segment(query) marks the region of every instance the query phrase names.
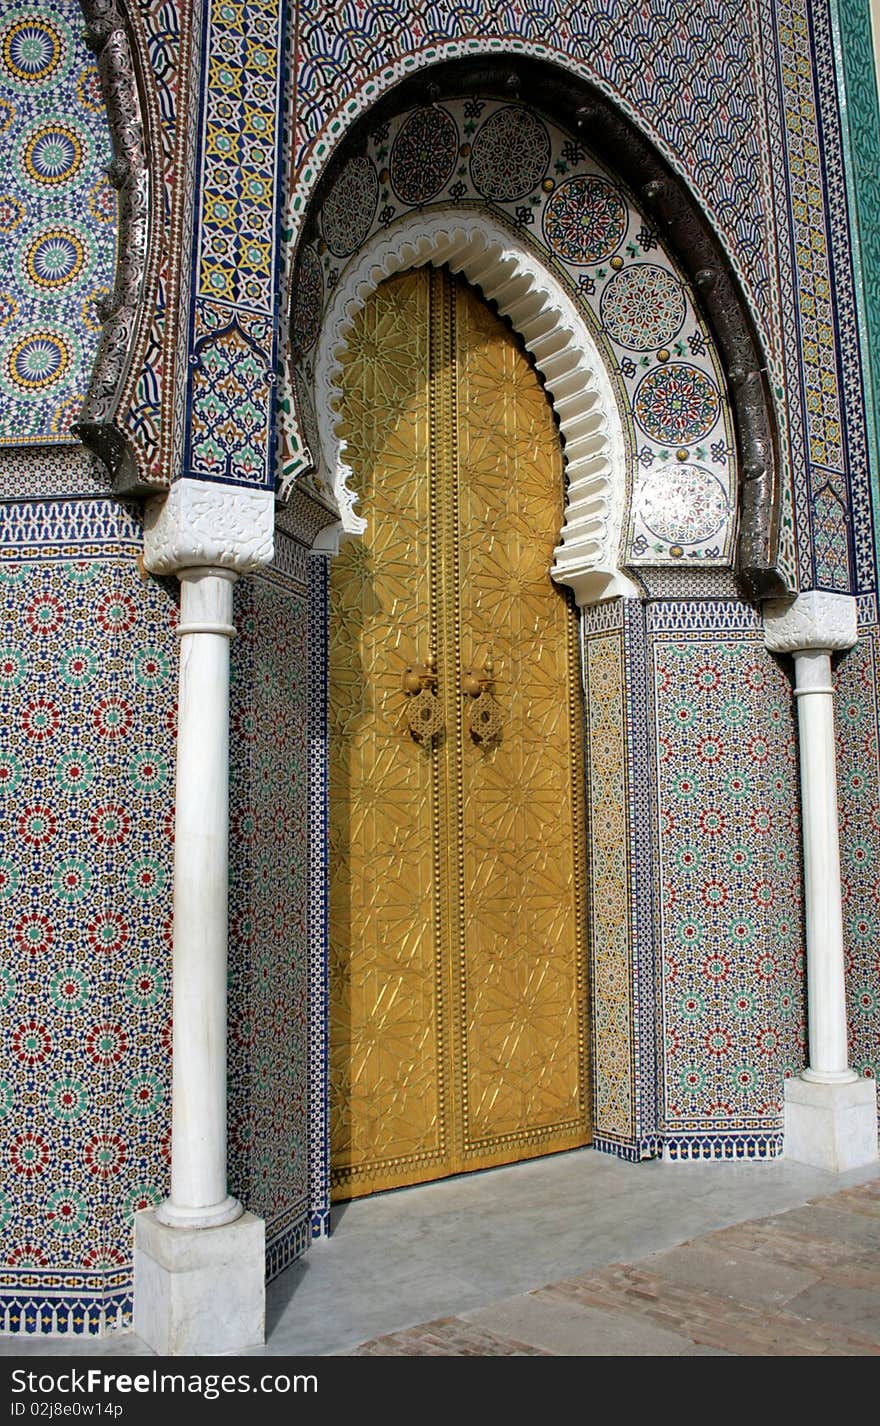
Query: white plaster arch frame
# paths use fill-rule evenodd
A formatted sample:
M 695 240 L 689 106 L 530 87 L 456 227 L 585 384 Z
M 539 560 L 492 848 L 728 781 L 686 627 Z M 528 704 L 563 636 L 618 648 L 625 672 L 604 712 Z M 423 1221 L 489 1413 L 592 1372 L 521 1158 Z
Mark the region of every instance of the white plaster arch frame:
M 519 333 L 543 377 L 565 439 L 564 455 L 568 482 L 564 520 L 551 571 L 553 579 L 570 587 L 581 606 L 619 595 L 637 596 L 637 588 L 618 565 L 628 489 L 623 427 L 607 370 L 585 321 L 560 284 L 534 254 L 511 233 L 482 214 L 456 212 L 411 215 L 370 239 L 344 269 L 324 318 L 315 361 L 315 390 L 322 467 L 335 492 L 341 515 L 341 537 L 361 534 L 367 522 L 355 512 L 357 473 L 344 461 L 345 443 L 337 433 L 342 360 L 355 317 L 381 282 L 394 273 L 425 264 L 446 265 L 480 288 Z

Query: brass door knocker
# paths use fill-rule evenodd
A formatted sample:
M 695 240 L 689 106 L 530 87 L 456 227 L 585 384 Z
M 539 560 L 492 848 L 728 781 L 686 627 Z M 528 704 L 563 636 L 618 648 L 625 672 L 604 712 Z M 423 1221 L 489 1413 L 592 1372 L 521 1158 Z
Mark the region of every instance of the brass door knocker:
M 407 719 L 409 731 L 414 740 L 420 743 L 427 743 L 444 729 L 440 701 L 437 695 L 437 683 L 436 660 L 432 654 L 425 664 L 409 667 L 403 672 L 402 687 L 407 697 Z
M 494 695 L 494 664 L 490 654 L 484 666 L 484 674 L 478 675 L 469 669 L 462 672 L 461 687 L 463 695 L 471 699 L 468 715 L 469 728 L 475 743 L 486 745 L 500 740 L 503 723 L 502 710 Z

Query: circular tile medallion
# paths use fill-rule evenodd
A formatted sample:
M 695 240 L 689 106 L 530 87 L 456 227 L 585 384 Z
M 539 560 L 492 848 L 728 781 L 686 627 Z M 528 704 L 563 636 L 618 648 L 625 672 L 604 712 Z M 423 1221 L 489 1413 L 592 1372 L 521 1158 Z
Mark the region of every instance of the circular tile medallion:
M 48 83 L 57 84 L 62 77 L 62 71 L 68 68 L 71 51 L 69 36 L 66 26 L 47 15 L 36 14 L 28 17 L 21 15 L 0 27 L 0 74 L 17 92 L 26 92 L 41 88 Z
M 403 124 L 394 142 L 390 160 L 390 182 L 398 199 L 409 205 L 419 205 L 434 197 L 448 182 L 454 171 L 458 157 L 459 139 L 455 122 L 446 110 L 436 106 L 430 106 L 412 113 Z
M 478 192 L 491 200 L 506 202 L 521 198 L 536 188 L 545 175 L 551 152 L 551 140 L 545 125 L 524 107 L 512 105 L 497 110 L 485 120 L 474 139 L 470 163 L 471 178 Z
M 717 386 L 704 371 L 685 363 L 670 363 L 651 371 L 643 378 L 635 392 L 633 407 L 635 419 L 648 436 L 667 445 L 684 446 L 694 443 L 707 435 L 714 425 L 720 411 L 720 396 Z
M 34 236 L 24 245 L 22 259 L 24 272 L 31 285 L 41 293 L 53 291 L 64 287 L 80 278 L 91 256 L 88 244 L 82 235 L 72 227 L 64 224 L 53 224 L 41 233 Z
M 641 486 L 639 502 L 642 521 L 649 531 L 665 542 L 691 544 L 707 540 L 720 529 L 729 515 L 729 503 L 723 486 L 714 474 L 697 465 L 669 464 L 651 471 Z
M 74 354 L 71 343 L 64 334 L 49 329 L 29 333 L 14 340 L 7 347 L 4 358 L 2 374 L 18 394 L 38 392 L 50 387 L 62 378 L 70 369 Z
M 54 188 L 69 182 L 80 174 L 86 160 L 88 142 L 86 135 L 71 123 L 55 119 L 39 123 L 26 135 L 22 148 L 23 176 L 40 190 Z
M 626 348 L 639 351 L 661 348 L 675 337 L 682 327 L 686 313 L 686 303 L 681 284 L 672 272 L 653 264 L 639 263 L 625 268 L 612 277 L 603 291 L 600 303 L 600 313 L 603 326 L 612 339 Z
M 336 257 L 346 257 L 358 249 L 370 231 L 376 211 L 379 193 L 379 182 L 375 167 L 366 156 L 352 158 L 345 166 L 329 192 L 322 208 L 321 221 L 323 235 L 329 249 Z
M 621 194 L 608 181 L 593 175 L 581 175 L 567 180 L 556 189 L 546 204 L 543 222 L 544 235 L 551 249 L 566 262 L 578 266 L 599 262 L 611 255 L 623 239 L 627 225 L 627 209 Z

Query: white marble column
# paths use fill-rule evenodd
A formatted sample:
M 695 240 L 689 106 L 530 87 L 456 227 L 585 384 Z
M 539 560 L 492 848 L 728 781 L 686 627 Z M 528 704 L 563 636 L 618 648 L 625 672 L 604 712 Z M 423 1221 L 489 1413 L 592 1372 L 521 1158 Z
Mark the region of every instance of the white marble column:
M 803 838 L 809 1043 L 809 1064 L 802 1077 L 817 1082 L 844 1082 L 858 1077 L 848 1066 L 847 1017 L 844 975 L 844 958 L 833 697 L 830 649 L 797 650 L 794 655 L 803 820 Z
M 765 638 L 769 650 L 794 656 L 797 706 L 803 837 L 809 1063 L 800 1077 L 785 1084 L 785 1155 L 837 1171 L 877 1159 L 876 1090 L 873 1081 L 863 1080 L 849 1067 L 834 721 L 834 693 L 831 668 L 831 652 L 849 649 L 857 642 L 856 601 L 853 597 L 810 591 L 791 601 L 772 601 L 764 606 Z
M 274 506 L 272 492 L 223 488 L 184 478 L 146 509 L 145 565 L 152 573 L 177 576 L 181 585 L 180 655 L 174 867 L 172 1162 L 170 1197 L 157 1209 L 136 1214 L 134 1330 L 161 1355 L 230 1353 L 263 1342 L 265 1313 L 265 1225 L 229 1194 L 226 1179 L 226 996 L 227 968 L 229 647 L 232 636 L 232 588 L 237 577 L 272 561 Z
M 226 1009 L 227 947 L 229 643 L 235 632 L 232 623 L 232 588 L 236 572 L 210 567 L 178 571 L 181 589 L 174 872 L 172 1137 L 171 1195 L 157 1210 L 158 1222 L 177 1227 L 211 1227 L 230 1222 L 242 1214 L 242 1205 L 226 1191 Z

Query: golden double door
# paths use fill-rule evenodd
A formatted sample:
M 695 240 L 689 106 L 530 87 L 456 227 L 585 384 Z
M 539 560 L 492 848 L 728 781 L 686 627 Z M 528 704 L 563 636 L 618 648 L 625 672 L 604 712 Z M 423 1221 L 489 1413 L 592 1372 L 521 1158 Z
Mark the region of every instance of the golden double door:
M 368 301 L 348 342 L 341 427 L 368 526 L 365 536 L 346 545 L 332 567 L 330 657 L 330 1035 L 331 1183 L 337 1200 L 569 1148 L 589 1142 L 583 882 L 582 716 L 575 618 L 566 598 L 548 575 L 561 521 L 563 479 L 560 443 L 547 397 L 516 340 L 475 291 L 442 270 L 418 269 L 385 282 Z M 409 732 L 404 673 L 435 659 L 438 733 L 419 742 Z M 487 660 L 492 664 L 497 736 L 475 736 L 471 724 Z

